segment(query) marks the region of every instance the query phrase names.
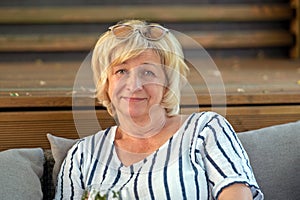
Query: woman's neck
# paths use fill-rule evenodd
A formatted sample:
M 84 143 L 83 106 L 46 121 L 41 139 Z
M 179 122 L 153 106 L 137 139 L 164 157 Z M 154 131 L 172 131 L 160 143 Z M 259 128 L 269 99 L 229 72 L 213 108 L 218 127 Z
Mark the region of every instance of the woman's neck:
M 126 166 L 128 166 L 141 160 L 145 158 L 159 148 L 176 133 L 181 126 L 184 121 L 186 120 L 187 116 L 182 116 L 178 115 L 173 117 L 166 117 L 165 125 L 157 134 L 147 137 L 134 137 L 132 133 L 125 132 L 119 126 L 117 129 L 114 142 L 118 156 L 121 162 Z
M 124 132 L 133 137 L 140 138 L 148 138 L 153 136 L 157 134 L 163 129 L 165 125 L 167 120 L 167 116 L 165 111 L 166 110 L 163 109 L 159 110 L 155 111 L 157 112 L 150 112 L 149 115 L 142 117 L 136 117 L 134 118 L 129 116 L 119 115 L 118 116 L 119 128 Z

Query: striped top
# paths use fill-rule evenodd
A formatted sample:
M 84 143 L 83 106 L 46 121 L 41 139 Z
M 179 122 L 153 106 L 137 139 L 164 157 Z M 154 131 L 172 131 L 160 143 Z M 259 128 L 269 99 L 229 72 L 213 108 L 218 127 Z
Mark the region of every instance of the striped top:
M 121 199 L 157 199 L 161 200 L 165 199 L 180 200 L 178 199 L 199 200 L 216 199 L 223 188 L 234 183 L 244 183 L 250 186 L 254 200 L 263 199 L 263 195 L 257 184 L 246 153 L 231 126 L 222 116 L 212 112 L 192 113 L 176 133 L 163 145 L 157 150 L 143 160 L 128 166 L 124 166 L 118 158 L 114 144 L 114 139 L 116 131 L 116 126 L 100 131 L 96 134 L 79 140 L 70 150 L 66 158 L 61 167 L 61 170 L 58 176 L 56 199 L 80 199 L 84 191 L 89 187 L 97 187 L 103 195 L 105 193 L 112 197 L 114 192 L 118 192 Z

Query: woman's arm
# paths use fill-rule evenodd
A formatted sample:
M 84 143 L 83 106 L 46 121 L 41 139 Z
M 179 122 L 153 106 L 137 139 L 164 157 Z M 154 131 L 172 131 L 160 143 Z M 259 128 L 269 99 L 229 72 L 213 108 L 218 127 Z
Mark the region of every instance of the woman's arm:
M 197 138 L 196 148 L 200 153 L 196 154 L 199 163 L 203 162 L 207 175 L 212 187 L 211 191 L 213 196 L 217 199 L 222 200 L 230 199 L 239 200 L 249 199 L 262 200 L 263 196 L 255 179 L 248 156 L 232 127 L 225 118 L 215 113 L 208 112 L 207 116 L 211 118 L 199 134 Z
M 250 189 L 247 185 L 243 184 L 236 183 L 223 189 L 219 196 L 218 200 L 251 200 L 253 199 L 252 196 Z

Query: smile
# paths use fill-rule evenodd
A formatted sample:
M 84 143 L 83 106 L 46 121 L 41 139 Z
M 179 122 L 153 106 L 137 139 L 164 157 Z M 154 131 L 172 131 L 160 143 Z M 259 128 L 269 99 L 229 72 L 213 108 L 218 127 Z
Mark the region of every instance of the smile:
M 147 98 L 133 97 L 123 97 L 121 98 L 129 102 L 139 102 L 147 100 L 145 99 Z

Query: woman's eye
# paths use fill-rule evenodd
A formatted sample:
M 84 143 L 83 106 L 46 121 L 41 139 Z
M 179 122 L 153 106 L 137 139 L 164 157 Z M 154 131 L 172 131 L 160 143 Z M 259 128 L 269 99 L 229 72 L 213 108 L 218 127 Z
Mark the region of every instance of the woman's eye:
M 146 76 L 153 76 L 154 78 L 155 74 L 155 73 L 151 71 L 145 71 L 142 73 Z
M 125 74 L 127 71 L 124 69 L 118 69 L 120 70 L 116 70 L 115 73 L 116 74 Z

